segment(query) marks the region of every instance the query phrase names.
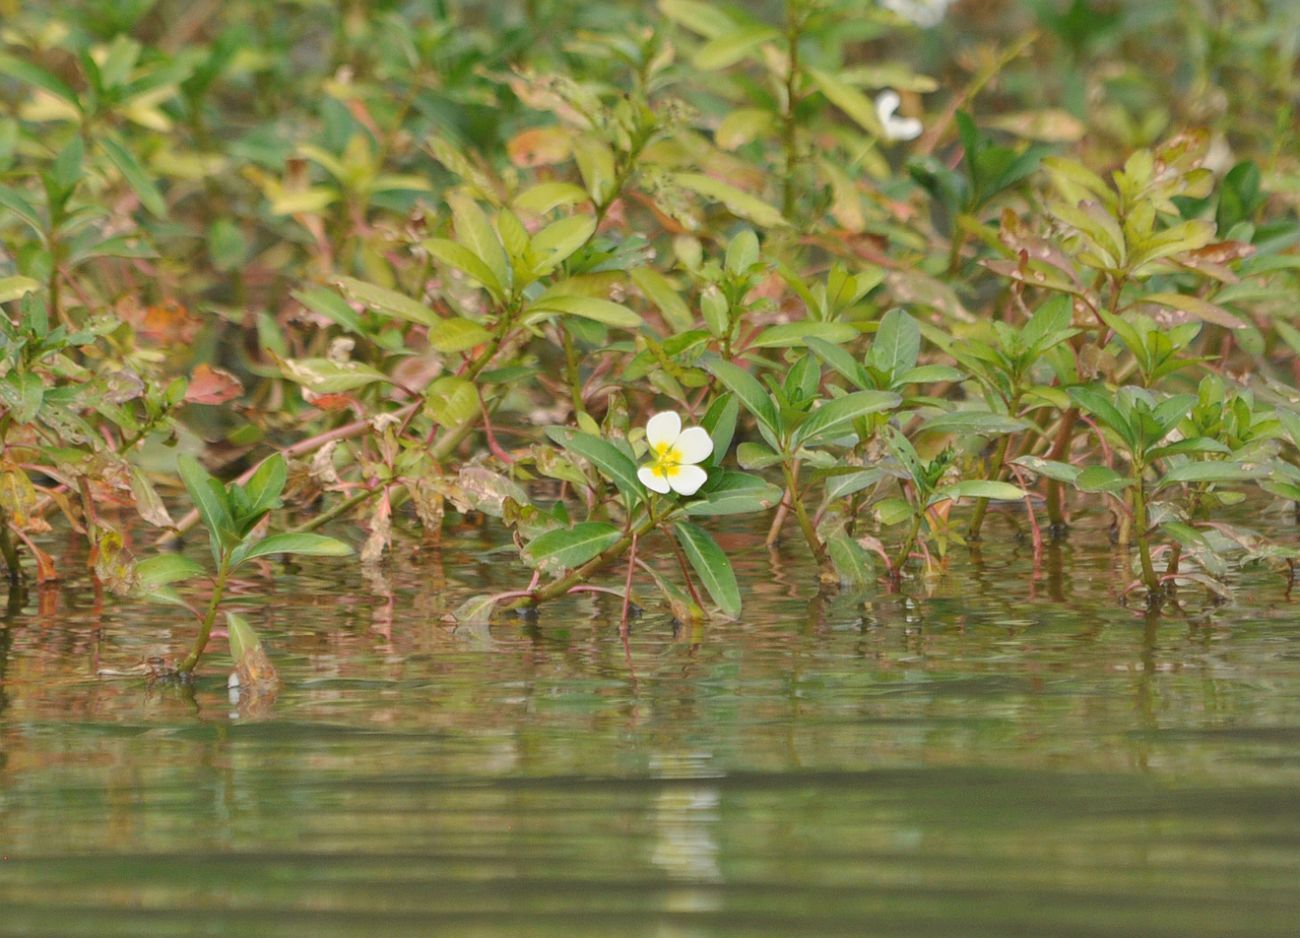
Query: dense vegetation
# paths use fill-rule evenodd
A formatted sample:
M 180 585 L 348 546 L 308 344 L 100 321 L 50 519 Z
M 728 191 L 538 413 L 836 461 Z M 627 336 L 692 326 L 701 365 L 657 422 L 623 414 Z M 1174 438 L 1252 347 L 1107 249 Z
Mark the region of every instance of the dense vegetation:
M 78 552 L 52 556 L 52 524 L 84 538 L 92 577 L 114 591 L 189 606 L 202 625 L 180 672 L 197 666 L 230 576 L 240 565 L 286 553 L 347 554 L 382 564 L 402 519 L 428 536 L 483 514 L 517 545 L 520 589 L 451 603 L 457 621 L 481 620 L 581 589 L 647 601 L 658 594 L 678 618 L 741 614 L 741 593 L 716 533 L 734 514 L 760 517 L 770 544 L 801 542 L 822 571 L 808 589 L 903 589 L 942 570 L 947 552 L 985 537 L 1064 538 L 1077 512 L 1109 511 L 1115 541 L 1131 549 L 1132 579 L 1115 590 L 1158 606 L 1181 588 L 1223 595 L 1233 565 L 1266 562 L 1289 574 L 1295 546 L 1267 541 L 1226 508 L 1300 504 L 1300 223 L 1300 73 L 1296 68 L 1300 13 L 1288 0 L 948 3 L 943 0 L 622 3 L 86 0 L 31 4 L 0 0 L 0 544 L 12 584 L 67 576 Z M 211 569 L 168 548 L 196 523 L 209 529 Z M 233 615 L 231 643 L 251 660 L 257 637 Z

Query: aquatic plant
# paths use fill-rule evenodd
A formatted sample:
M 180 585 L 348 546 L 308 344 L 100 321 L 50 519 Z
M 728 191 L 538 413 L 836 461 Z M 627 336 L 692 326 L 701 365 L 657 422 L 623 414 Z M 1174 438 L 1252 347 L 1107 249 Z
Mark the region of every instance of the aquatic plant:
M 385 563 L 408 518 L 431 540 L 462 519 L 486 515 L 518 553 L 520 589 L 448 602 L 452 619 L 477 621 L 587 590 L 614 591 L 628 620 L 640 572 L 679 618 L 742 614 L 741 592 L 719 533 L 739 515 L 776 551 L 797 538 L 817 567 L 809 589 L 900 589 L 941 572 L 951 549 L 998 537 L 1063 538 L 1081 513 L 1106 516 L 1134 571 L 1116 595 L 1142 592 L 1154 607 L 1181 585 L 1227 596 L 1236 564 L 1292 565 L 1292 544 L 1253 537 L 1235 506 L 1300 501 L 1297 161 L 1285 109 L 1296 93 L 1294 70 L 1273 67 L 1253 86 L 1205 58 L 1282 63 L 1285 50 L 1260 32 L 1239 35 L 1185 11 L 1164 12 L 1188 69 L 1163 68 L 1171 52 L 1133 34 L 1153 65 L 1117 84 L 1082 64 L 1117 55 L 1129 12 L 1028 10 L 1039 31 L 958 6 L 789 0 L 775 13 L 682 0 L 604 5 L 524 4 L 415 15 L 388 5 L 352 10 L 331 37 L 308 30 L 306 12 L 231 2 L 190 22 L 167 0 L 75 19 L 57 3 L 8 15 L 0 57 L 0 549 L 15 590 L 33 560 L 39 584 L 70 573 L 48 544 L 52 521 L 83 539 L 94 581 L 122 593 L 166 597 L 200 570 L 180 553 L 145 557 L 135 518 L 157 528 L 162 551 L 202 523 L 212 547 L 211 593 L 183 673 L 202 656 L 232 571 L 277 552 L 343 553 L 343 543 L 310 533 L 330 523 L 356 537 L 367 570 Z M 1233 111 L 1193 112 L 1187 76 L 1233 95 Z M 977 53 L 958 51 L 952 17 L 987 40 Z M 1042 62 L 1077 61 L 1088 88 Z M 262 537 L 268 515 L 288 532 Z

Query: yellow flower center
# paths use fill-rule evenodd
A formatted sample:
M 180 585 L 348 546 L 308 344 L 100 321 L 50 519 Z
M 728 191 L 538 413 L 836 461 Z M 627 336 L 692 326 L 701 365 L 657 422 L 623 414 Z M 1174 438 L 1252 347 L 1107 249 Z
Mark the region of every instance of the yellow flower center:
M 681 464 L 680 453 L 670 444 L 660 444 L 652 448 L 653 459 L 650 465 L 652 472 L 664 479 L 668 479 L 676 475 Z

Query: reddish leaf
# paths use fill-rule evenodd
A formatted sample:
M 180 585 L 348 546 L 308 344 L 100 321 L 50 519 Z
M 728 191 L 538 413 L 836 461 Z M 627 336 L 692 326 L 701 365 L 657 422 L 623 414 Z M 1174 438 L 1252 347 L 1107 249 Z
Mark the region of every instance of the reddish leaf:
M 243 392 L 242 384 L 235 376 L 222 369 L 212 367 L 206 364 L 200 364 L 194 371 L 184 398 L 186 402 L 212 405 L 223 404 L 240 396 Z

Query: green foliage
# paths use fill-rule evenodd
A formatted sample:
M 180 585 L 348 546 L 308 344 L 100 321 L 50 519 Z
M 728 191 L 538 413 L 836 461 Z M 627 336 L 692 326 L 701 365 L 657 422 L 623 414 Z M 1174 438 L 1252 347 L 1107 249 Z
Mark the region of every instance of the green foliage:
M 427 536 L 480 513 L 517 549 L 527 588 L 453 604 L 452 616 L 471 622 L 565 595 L 622 563 L 625 602 L 651 551 L 679 568 L 649 575 L 673 616 L 740 615 L 741 594 L 713 525 L 755 523 L 779 549 L 794 525 L 827 584 L 869 590 L 879 558 L 892 589 L 918 568 L 938 574 L 948 549 L 981 537 L 990 503 L 1007 502 L 1006 523 L 1061 537 L 1076 513 L 1107 511 L 1152 602 L 1181 583 L 1217 584 L 1229 574 L 1225 509 L 1245 499 L 1300 501 L 1298 179 L 1294 71 L 1273 4 L 1229 4 L 1249 29 L 1224 28 L 1184 3 L 1147 10 L 1030 3 L 1038 35 L 981 8 L 917 37 L 898 15 L 845 0 L 744 7 L 679 0 L 578 4 L 437 5 L 416 15 L 393 5 L 218 5 L 199 11 L 168 0 L 136 5 L 35 4 L 6 17 L 0 67 L 0 550 L 16 575 L 19 543 L 48 577 L 55 563 L 36 546 L 56 512 L 89 542 L 97 576 L 114 588 L 181 604 L 193 563 L 168 554 L 127 563 L 116 505 L 172 536 L 200 522 L 208 531 L 216 588 L 187 672 L 201 655 L 227 576 L 244 563 L 282 553 L 337 556 L 348 548 L 312 532 L 330 520 L 364 525 L 363 564 L 379 564 L 392 545 L 394 512 L 408 504 Z M 644 437 L 647 418 L 669 409 L 697 427 L 687 484 L 654 493 L 639 469 L 680 470 Z M 214 481 L 199 460 L 257 466 L 232 484 Z M 312 505 L 316 513 L 286 533 L 264 535 L 269 519 Z M 318 17 L 334 15 L 334 42 L 319 48 Z M 193 513 L 174 519 L 167 503 L 184 491 Z

